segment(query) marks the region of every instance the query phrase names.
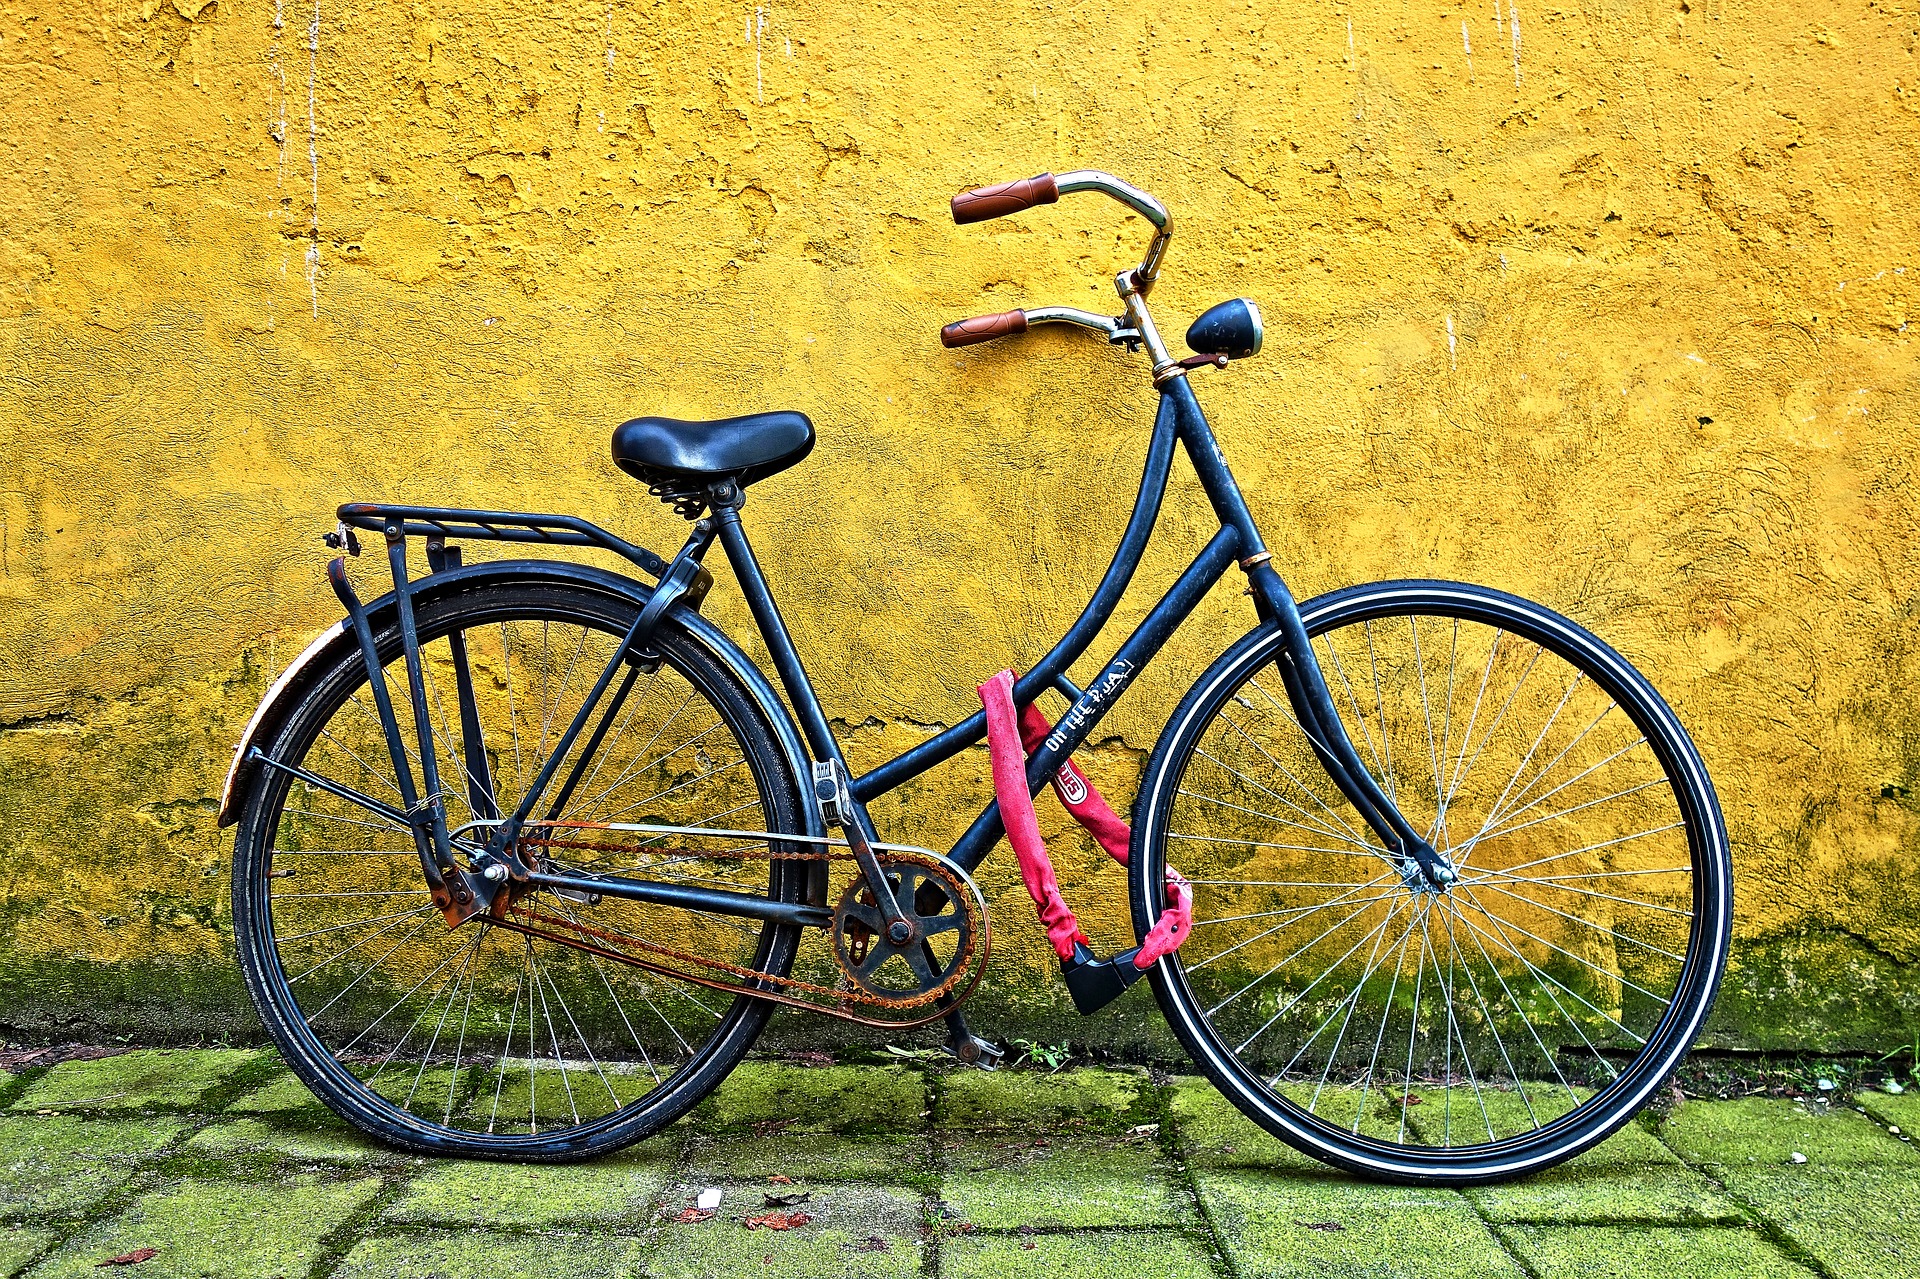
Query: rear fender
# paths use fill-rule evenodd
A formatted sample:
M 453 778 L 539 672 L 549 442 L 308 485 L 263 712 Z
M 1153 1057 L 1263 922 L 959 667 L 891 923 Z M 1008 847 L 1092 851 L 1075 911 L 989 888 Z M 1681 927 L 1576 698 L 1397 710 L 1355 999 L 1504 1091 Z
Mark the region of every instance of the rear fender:
M 326 669 L 334 660 L 359 653 L 356 638 L 343 619 L 318 636 L 273 683 L 242 734 L 222 789 L 218 823 L 223 828 L 236 823 L 261 769 L 248 758 L 254 747 L 272 741 L 305 691 L 312 671 Z M 652 585 L 597 568 L 560 561 L 508 561 L 481 562 L 418 579 L 410 588 L 416 607 L 451 593 L 484 585 L 523 583 L 565 584 L 628 600 L 636 607 L 644 607 L 654 591 Z M 676 603 L 666 615 L 747 686 L 776 732 L 802 798 L 809 836 L 827 835 L 816 805 L 806 801 L 811 764 L 796 725 L 764 674 L 725 634 L 698 613 Z M 368 620 L 376 633 L 394 622 L 395 597 L 390 593 L 367 604 Z

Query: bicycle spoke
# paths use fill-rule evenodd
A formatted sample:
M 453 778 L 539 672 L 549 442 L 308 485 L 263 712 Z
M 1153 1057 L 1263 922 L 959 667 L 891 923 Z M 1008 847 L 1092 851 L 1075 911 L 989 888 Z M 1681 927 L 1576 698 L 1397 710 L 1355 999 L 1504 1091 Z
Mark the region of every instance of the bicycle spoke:
M 1684 957 L 1659 948 L 1614 929 L 1604 928 L 1591 921 L 1537 901 L 1514 891 L 1497 882 L 1487 882 L 1482 886 L 1526 904 L 1581 925 L 1618 941 L 1625 941 L 1677 962 L 1684 962 Z
M 1689 969 L 1683 938 L 1700 927 L 1682 775 L 1665 771 L 1672 752 L 1641 726 L 1659 719 L 1607 661 L 1572 660 L 1553 627 L 1500 625 L 1475 603 L 1472 614 L 1358 611 L 1310 636 L 1343 721 L 1386 798 L 1451 861 L 1459 878 L 1438 890 L 1407 874 L 1369 837 L 1355 840 L 1324 796 L 1325 744 L 1306 731 L 1287 700 L 1261 686 L 1272 649 L 1245 656 L 1240 685 L 1212 692 L 1204 724 L 1180 720 L 1179 774 L 1161 781 L 1163 823 L 1152 847 L 1179 867 L 1194 896 L 1192 942 L 1172 991 L 1218 1053 L 1240 1059 L 1265 1090 L 1262 1106 L 1286 1108 L 1310 1145 L 1374 1160 L 1381 1143 L 1409 1150 L 1534 1149 L 1572 1142 L 1564 1115 L 1618 1103 L 1622 1051 L 1642 1062 Z M 1353 857 L 1378 857 L 1382 864 L 1357 873 Z M 1419 583 L 1379 588 L 1418 594 Z
M 1384 779 L 1389 798 L 1397 803 L 1398 799 L 1397 783 L 1392 760 L 1391 742 L 1388 732 L 1384 699 L 1382 695 L 1377 654 L 1374 641 L 1373 624 L 1370 619 L 1365 624 L 1370 668 L 1375 696 L 1376 713 L 1380 723 L 1382 760 Z
M 1499 872 L 1488 871 L 1475 876 L 1462 877 L 1463 882 L 1498 887 L 1501 883 L 1536 884 L 1580 895 L 1689 918 L 1694 914 L 1691 910 L 1579 888 L 1556 882 L 1550 878 L 1521 877 Z
M 1309 824 L 1306 828 L 1330 838 L 1344 842 L 1364 844 L 1363 840 L 1351 839 L 1326 826 L 1311 822 L 1311 814 L 1304 808 L 1208 753 L 1203 749 L 1197 749 L 1196 754 L 1226 771 L 1255 789 L 1280 801 L 1283 805 L 1309 819 Z

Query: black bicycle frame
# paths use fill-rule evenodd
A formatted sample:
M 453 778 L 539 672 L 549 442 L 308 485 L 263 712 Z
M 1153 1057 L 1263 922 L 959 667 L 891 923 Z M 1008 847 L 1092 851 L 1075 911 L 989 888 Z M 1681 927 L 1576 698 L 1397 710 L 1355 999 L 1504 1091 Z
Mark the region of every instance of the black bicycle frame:
M 1345 732 L 1317 664 L 1294 599 L 1270 560 L 1241 492 L 1186 378 L 1177 376 L 1163 386 L 1136 503 L 1112 561 L 1086 607 L 1057 643 L 1014 686 L 1014 703 L 1023 708 L 1051 687 L 1073 703 L 1027 764 L 1027 788 L 1036 796 L 1112 707 L 1216 582 L 1237 562 L 1246 571 L 1259 618 L 1279 624 L 1289 638 L 1283 683 L 1331 778 L 1395 854 L 1418 862 L 1425 846 L 1364 767 Z M 1064 674 L 1100 633 L 1132 580 L 1160 512 L 1176 443 L 1184 448 L 1218 519 L 1220 529 L 1121 645 L 1099 676 L 1082 691 Z M 845 770 L 845 761 L 733 506 L 717 510 L 719 536 L 812 751 Z M 864 805 L 985 739 L 985 712 L 980 711 L 851 782 L 853 815 L 871 839 L 876 837 Z M 990 802 L 950 850 L 950 859 L 971 873 L 1005 833 L 997 800 Z
M 1277 664 L 1292 707 L 1328 774 L 1409 875 L 1438 861 L 1362 764 L 1334 706 L 1291 593 L 1275 570 L 1237 484 L 1185 376 L 1164 382 L 1135 505 L 1115 555 L 1090 600 L 1059 642 L 1014 684 L 1014 704 L 1023 708 L 1051 688 L 1072 704 L 1025 766 L 1029 793 L 1036 796 L 1136 679 L 1207 593 L 1237 562 L 1246 574 L 1259 619 L 1285 633 L 1287 655 Z M 461 905 L 442 904 L 455 919 L 485 908 L 502 873 L 548 887 L 578 889 L 585 885 L 523 863 L 514 851 L 520 830 L 556 820 L 582 766 L 621 707 L 654 626 L 677 605 L 698 603 L 711 579 L 700 561 L 716 539 L 727 555 L 811 753 L 849 777 L 846 761 L 740 521 L 738 488 L 717 485 L 709 518 L 701 519 L 672 563 L 576 517 L 365 504 L 340 507 L 342 525 L 383 532 L 396 580 L 395 600 L 416 717 L 424 725 L 425 707 L 403 545 L 409 535 L 426 535 L 433 570 L 459 564 L 449 536 L 599 547 L 621 554 L 656 578 L 658 585 L 513 813 L 500 815 L 488 781 L 469 774 L 469 803 L 491 833 L 463 871 L 455 865 L 431 749 L 420 753 L 424 797 L 415 801 L 406 752 L 391 712 L 382 715 L 427 881 Z M 1220 528 L 1084 690 L 1065 674 L 1102 631 L 1132 580 L 1160 513 L 1176 445 L 1186 450 Z M 847 784 L 845 800 L 854 849 L 879 840 L 866 804 L 984 739 L 986 714 L 982 710 Z M 703 888 L 612 877 L 591 879 L 592 892 L 790 923 L 830 924 L 825 910 Z M 989 802 L 949 852 L 951 860 L 971 873 L 1005 833 L 996 799 Z M 572 773 L 543 819 L 535 813 L 609 688 L 615 690 Z M 470 679 L 456 659 L 464 747 L 483 759 Z M 339 570 L 332 574 L 371 668 L 374 640 L 358 601 Z

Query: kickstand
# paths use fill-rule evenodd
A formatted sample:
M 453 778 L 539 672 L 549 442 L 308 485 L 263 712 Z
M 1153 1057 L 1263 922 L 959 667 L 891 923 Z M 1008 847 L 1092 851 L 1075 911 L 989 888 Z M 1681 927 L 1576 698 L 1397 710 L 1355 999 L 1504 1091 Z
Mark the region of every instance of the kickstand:
M 943 1048 L 960 1062 L 985 1070 L 993 1070 L 1004 1055 L 1004 1050 L 972 1033 L 959 1008 L 953 1008 L 946 1014 L 945 1021 L 949 1028 L 949 1034 Z

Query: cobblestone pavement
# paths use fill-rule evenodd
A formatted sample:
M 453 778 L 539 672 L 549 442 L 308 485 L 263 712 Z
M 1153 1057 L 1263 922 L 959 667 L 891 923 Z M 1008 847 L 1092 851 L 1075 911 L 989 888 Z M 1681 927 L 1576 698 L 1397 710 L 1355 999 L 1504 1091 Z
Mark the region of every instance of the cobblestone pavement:
M 126 1272 L 137 1276 L 552 1277 L 1076 1276 L 1083 1279 L 1207 1276 L 1805 1276 L 1886 1279 L 1920 1276 L 1920 1155 L 1897 1130 L 1920 1125 L 1920 1095 L 1866 1093 L 1819 1114 L 1791 1101 L 1686 1102 L 1666 1118 L 1647 1117 L 1571 1165 L 1521 1183 L 1458 1193 L 1365 1184 L 1333 1174 L 1266 1138 L 1203 1081 L 1122 1070 L 987 1073 L 917 1064 L 834 1066 L 752 1061 L 676 1129 L 611 1158 L 567 1167 L 407 1159 L 366 1141 L 327 1114 L 268 1052 L 143 1050 L 0 1077 L 0 1275 L 91 1276 L 109 1259 L 154 1250 Z M 810 1192 L 807 1223 L 780 1233 L 745 1226 L 770 1189 Z M 713 1219 L 685 1225 L 675 1219 L 708 1186 L 725 1192 Z

